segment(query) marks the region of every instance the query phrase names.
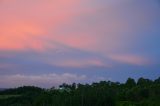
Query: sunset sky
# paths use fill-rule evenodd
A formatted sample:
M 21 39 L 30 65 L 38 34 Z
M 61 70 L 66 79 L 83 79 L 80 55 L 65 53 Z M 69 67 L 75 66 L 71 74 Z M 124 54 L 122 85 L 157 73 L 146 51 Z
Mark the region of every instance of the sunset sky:
M 155 79 L 160 76 L 160 0 L 0 0 L 0 88 L 16 87 L 24 85 L 32 85 L 42 87 L 49 87 L 56 86 L 64 82 L 69 83 L 75 82 L 79 83 L 89 83 L 102 80 L 107 80 L 125 82 L 128 77 L 136 78 L 143 77 L 153 79 Z

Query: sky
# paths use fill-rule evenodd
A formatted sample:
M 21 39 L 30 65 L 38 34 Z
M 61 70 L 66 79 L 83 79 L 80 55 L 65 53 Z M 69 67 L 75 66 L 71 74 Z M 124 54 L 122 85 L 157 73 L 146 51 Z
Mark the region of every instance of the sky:
M 0 0 L 0 88 L 16 87 L 26 85 L 32 85 L 47 88 L 64 83 L 87 83 L 96 82 L 102 80 L 107 80 L 125 82 L 128 77 L 131 77 L 137 80 L 140 77 L 148 78 L 154 80 L 160 76 L 160 0 Z

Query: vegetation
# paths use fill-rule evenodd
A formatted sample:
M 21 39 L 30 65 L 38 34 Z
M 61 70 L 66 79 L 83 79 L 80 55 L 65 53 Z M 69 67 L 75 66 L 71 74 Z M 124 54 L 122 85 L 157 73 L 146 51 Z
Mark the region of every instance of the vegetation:
M 74 83 L 70 85 L 68 84 L 64 84 L 60 85 L 58 89 L 56 89 L 53 87 L 49 89 L 43 89 L 36 87 L 30 86 L 26 86 L 13 89 L 8 89 L 4 91 L 0 91 L 0 106 L 160 106 L 160 78 L 159 78 L 154 81 L 148 79 L 140 78 L 137 82 L 133 79 L 132 78 L 128 78 L 128 80 L 123 84 L 118 82 L 104 81 L 100 81 L 99 83 L 85 84 L 76 84 Z

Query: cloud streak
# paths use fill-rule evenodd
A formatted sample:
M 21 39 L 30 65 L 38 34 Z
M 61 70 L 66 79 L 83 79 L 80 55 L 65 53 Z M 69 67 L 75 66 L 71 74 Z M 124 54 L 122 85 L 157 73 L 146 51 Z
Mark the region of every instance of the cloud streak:
M 65 59 L 67 60 L 57 61 L 56 61 L 50 65 L 61 67 L 67 67 L 80 68 L 95 67 L 112 67 L 108 64 L 107 64 L 100 60 L 96 59 L 83 59 L 79 60 L 75 59 L 76 60 L 70 60 L 72 59 L 69 60 Z
M 130 55 L 126 54 L 122 54 L 124 55 L 119 54 L 117 55 L 113 55 L 107 56 L 110 58 L 114 61 L 121 62 L 119 63 L 124 63 L 134 65 L 141 65 L 139 66 L 143 65 L 141 66 L 146 65 L 153 64 L 151 63 L 152 61 L 151 60 L 147 60 L 147 58 L 145 58 L 142 56 L 131 55 L 129 54 Z

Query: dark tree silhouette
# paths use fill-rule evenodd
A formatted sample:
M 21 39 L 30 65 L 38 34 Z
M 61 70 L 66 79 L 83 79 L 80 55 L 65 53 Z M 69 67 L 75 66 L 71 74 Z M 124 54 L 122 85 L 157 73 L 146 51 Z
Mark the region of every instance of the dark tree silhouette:
M 140 78 L 136 84 L 135 80 L 131 78 L 128 78 L 125 84 L 124 84 L 117 82 L 105 81 L 95 82 L 91 84 L 75 84 L 77 83 L 69 84 L 61 84 L 57 90 L 55 87 L 53 87 L 49 89 L 42 89 L 37 87 L 31 86 L 26 86 L 13 89 L 8 89 L 4 91 L 0 91 L 0 106 L 160 106 L 160 78 L 156 79 L 153 83 L 153 81 L 148 79 Z

